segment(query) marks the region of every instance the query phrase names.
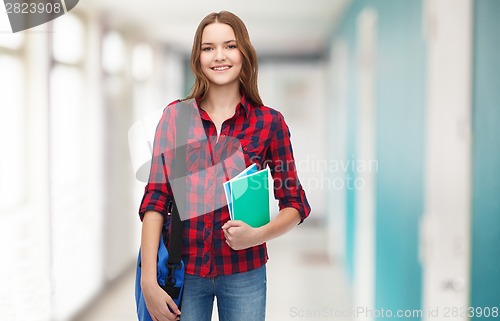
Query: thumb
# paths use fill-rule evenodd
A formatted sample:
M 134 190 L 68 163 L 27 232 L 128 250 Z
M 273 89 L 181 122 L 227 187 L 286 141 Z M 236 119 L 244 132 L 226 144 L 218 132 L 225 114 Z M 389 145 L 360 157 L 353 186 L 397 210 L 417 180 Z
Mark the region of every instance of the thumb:
M 228 229 L 232 227 L 240 227 L 242 225 L 242 221 L 238 220 L 228 220 L 222 227 L 222 229 Z

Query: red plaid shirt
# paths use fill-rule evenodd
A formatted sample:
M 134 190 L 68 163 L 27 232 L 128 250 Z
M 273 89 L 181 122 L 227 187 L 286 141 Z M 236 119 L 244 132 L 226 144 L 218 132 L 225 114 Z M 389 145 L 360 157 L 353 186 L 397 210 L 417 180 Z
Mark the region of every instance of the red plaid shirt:
M 181 215 L 184 223 L 182 256 L 186 267 L 186 273 L 207 277 L 211 277 L 249 271 L 265 264 L 268 258 L 266 244 L 238 251 L 231 249 L 225 241 L 222 225 L 229 220 L 229 213 L 222 187 L 223 182 L 235 176 L 251 163 L 256 163 L 262 168 L 269 165 L 274 181 L 274 194 L 279 203 L 279 209 L 290 207 L 298 210 L 303 221 L 309 214 L 310 208 L 304 191 L 298 179 L 290 139 L 290 132 L 281 113 L 267 106 L 254 106 L 243 97 L 233 117 L 223 122 L 219 136 L 213 122 L 205 111 L 193 103 L 198 120 L 193 121 L 187 137 L 186 159 L 187 179 L 184 193 L 187 200 L 188 217 Z M 150 176 L 139 211 L 142 220 L 144 213 L 151 210 L 166 215 L 169 203 L 176 194 L 171 179 L 166 183 L 165 172 L 167 176 L 174 157 L 175 132 L 182 129 L 175 126 L 176 116 L 176 103 L 171 103 L 164 111 L 156 131 Z

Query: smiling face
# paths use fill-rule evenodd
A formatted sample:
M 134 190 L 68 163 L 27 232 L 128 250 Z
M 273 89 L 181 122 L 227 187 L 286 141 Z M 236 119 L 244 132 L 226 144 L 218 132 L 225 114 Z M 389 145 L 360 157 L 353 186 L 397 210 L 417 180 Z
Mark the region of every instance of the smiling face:
M 204 100 L 210 88 L 218 85 L 239 84 L 239 91 L 251 102 L 260 106 L 262 102 L 258 90 L 258 64 L 256 52 L 252 45 L 245 25 L 239 17 L 228 11 L 223 11 L 216 13 L 211 13 L 202 20 L 197 28 L 194 36 L 190 59 L 191 67 L 195 80 L 188 99 L 194 98 Z M 216 50 L 219 44 L 227 45 L 222 47 L 224 50 Z M 233 42 L 223 43 L 230 40 L 236 40 Z M 219 71 L 218 75 L 214 71 Z
M 206 26 L 203 31 L 201 42 L 200 63 L 202 71 L 212 85 L 219 86 L 234 86 L 239 89 L 239 78 L 242 67 L 242 55 L 238 47 L 235 34 L 230 25 L 216 22 Z

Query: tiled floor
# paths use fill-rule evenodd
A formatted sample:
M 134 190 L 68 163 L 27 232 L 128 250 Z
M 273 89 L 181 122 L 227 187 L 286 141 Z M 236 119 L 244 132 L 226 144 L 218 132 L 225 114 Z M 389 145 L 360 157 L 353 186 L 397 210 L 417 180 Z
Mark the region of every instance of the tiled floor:
M 325 250 L 326 240 L 326 233 L 320 225 L 307 221 L 289 233 L 268 243 L 270 259 L 267 266 L 268 278 L 267 320 L 276 321 L 308 321 L 325 320 L 346 321 L 350 319 L 342 316 L 342 312 L 348 311 L 349 306 L 347 283 L 342 268 L 329 260 Z M 94 305 L 73 321 L 136 321 L 134 295 L 133 297 L 134 271 L 132 271 L 112 285 L 101 296 Z M 216 312 L 212 320 L 218 320 Z

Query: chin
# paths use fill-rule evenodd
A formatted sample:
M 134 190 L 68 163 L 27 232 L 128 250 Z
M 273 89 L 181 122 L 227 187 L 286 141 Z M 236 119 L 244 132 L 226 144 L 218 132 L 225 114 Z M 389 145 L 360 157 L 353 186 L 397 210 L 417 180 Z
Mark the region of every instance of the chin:
M 215 77 L 208 77 L 209 82 L 217 86 L 229 86 L 239 82 L 239 80 L 238 78 L 226 79 L 222 79 Z

